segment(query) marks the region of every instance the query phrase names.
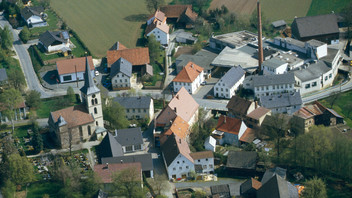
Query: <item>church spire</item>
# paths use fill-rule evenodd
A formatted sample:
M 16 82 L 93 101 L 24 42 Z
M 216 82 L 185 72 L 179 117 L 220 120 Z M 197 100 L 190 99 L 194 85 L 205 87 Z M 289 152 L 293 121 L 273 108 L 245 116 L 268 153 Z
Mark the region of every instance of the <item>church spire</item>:
M 86 55 L 86 66 L 84 76 L 84 86 L 79 90 L 86 95 L 89 95 L 100 91 L 95 85 L 93 79 L 90 68 L 88 60 L 88 58 Z

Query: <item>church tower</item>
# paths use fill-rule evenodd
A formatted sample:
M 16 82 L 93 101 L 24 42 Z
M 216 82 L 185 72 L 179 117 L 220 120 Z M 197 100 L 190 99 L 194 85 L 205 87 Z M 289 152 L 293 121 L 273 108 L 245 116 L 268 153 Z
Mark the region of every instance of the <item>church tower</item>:
M 95 122 L 95 126 L 104 127 L 103 122 L 102 102 L 100 93 L 100 89 L 96 87 L 93 80 L 92 73 L 90 70 L 90 67 L 88 62 L 88 58 L 86 56 L 86 67 L 84 75 L 84 81 L 85 79 L 84 86 L 79 90 L 81 91 L 81 95 L 82 101 L 89 113 L 90 114 L 94 117 Z

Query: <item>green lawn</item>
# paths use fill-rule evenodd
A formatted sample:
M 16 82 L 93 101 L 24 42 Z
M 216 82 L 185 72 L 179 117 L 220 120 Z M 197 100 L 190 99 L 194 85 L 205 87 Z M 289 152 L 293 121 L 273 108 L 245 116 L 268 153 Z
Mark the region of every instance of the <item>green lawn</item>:
M 40 118 L 47 118 L 50 116 L 50 112 L 59 110 L 73 105 L 74 104 L 66 104 L 61 101 L 63 101 L 63 97 L 55 97 L 57 98 L 43 99 L 42 99 L 40 107 L 37 110 L 37 116 Z
M 351 0 L 313 0 L 311 4 L 310 8 L 307 14 L 307 16 L 312 16 L 322 14 L 328 14 L 332 12 L 333 10 L 335 13 L 339 13 L 344 7 L 350 3 L 352 3 Z
M 343 107 L 345 107 L 348 103 L 350 103 L 352 96 L 352 91 L 350 91 L 342 93 L 340 97 L 338 98 L 333 107 L 334 110 L 342 116 L 344 117 L 344 121 L 346 121 L 348 126 L 351 127 L 352 127 L 352 112 L 351 114 L 348 118 L 347 115 L 347 109 Z M 324 99 L 319 101 L 320 102 L 327 107 L 330 108 L 330 104 Z
M 149 14 L 145 5 L 145 0 L 133 0 L 133 2 L 124 0 L 106 0 L 102 1 L 92 0 L 58 0 L 54 1 L 51 1 L 51 6 L 66 23 L 70 28 L 74 30 L 92 53 L 96 56 L 101 57 L 105 56 L 108 49 L 114 42 L 119 41 L 129 48 L 135 47 L 138 39 L 140 36 L 142 31 L 141 27 L 145 22 L 145 20 Z
M 261 2 L 263 15 L 268 18 L 270 22 L 283 19 L 284 20 L 289 24 L 293 21 L 295 16 L 300 17 L 306 16 L 307 13 L 310 7 L 312 0 L 296 0 L 292 1 L 286 0 L 262 0 Z
M 58 183 L 52 182 L 41 182 L 43 183 L 38 183 L 32 184 L 29 186 L 27 190 L 28 190 L 27 198 L 42 198 L 44 194 L 48 194 L 50 197 L 51 198 L 56 198 L 57 196 L 57 194 L 61 187 Z
M 30 29 L 32 36 L 33 37 L 37 38 L 39 35 L 47 31 L 47 30 L 51 31 L 53 30 L 57 30 L 58 28 L 57 23 L 58 25 L 58 18 L 54 12 L 48 9 L 44 12 L 48 15 L 47 22 L 50 25 L 43 27 L 39 27 Z

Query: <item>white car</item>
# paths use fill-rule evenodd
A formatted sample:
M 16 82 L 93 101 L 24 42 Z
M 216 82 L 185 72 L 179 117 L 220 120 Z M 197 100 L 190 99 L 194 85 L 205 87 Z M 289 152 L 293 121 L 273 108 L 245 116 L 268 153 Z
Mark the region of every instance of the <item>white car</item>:
M 99 76 L 99 71 L 95 71 L 95 76 Z

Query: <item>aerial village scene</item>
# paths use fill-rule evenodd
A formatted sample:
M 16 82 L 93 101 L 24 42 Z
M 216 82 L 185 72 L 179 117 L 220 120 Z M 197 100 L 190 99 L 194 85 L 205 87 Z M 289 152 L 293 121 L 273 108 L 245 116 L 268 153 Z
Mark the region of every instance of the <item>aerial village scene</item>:
M 352 198 L 352 0 L 93 0 L 0 0 L 0 198 L 105 198 L 109 197 L 136 198 Z

